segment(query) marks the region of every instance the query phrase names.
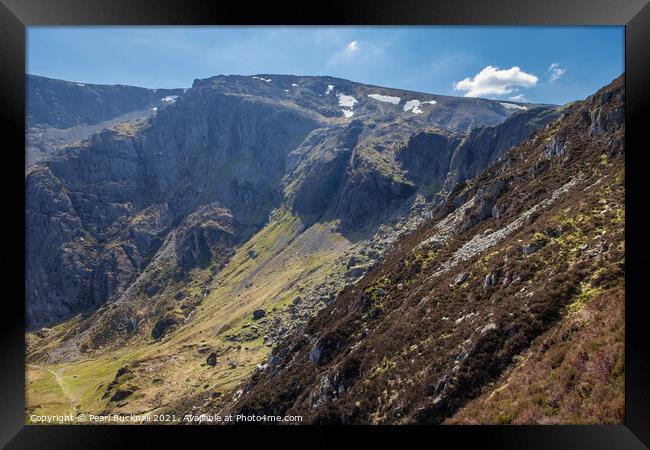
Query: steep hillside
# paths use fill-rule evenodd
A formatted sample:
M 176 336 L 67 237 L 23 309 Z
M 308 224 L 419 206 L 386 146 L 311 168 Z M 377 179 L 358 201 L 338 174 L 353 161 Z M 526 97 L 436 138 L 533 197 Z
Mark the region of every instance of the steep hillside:
M 184 408 L 181 401 L 225 393 L 251 374 L 276 342 L 300 331 L 315 313 L 333 301 L 340 290 L 354 286 L 401 237 L 432 216 L 437 205 L 450 195 L 442 186 L 455 186 L 559 115 L 558 107 L 523 105 L 513 108 L 496 101 L 447 97 L 369 86 L 329 77 L 259 76 L 222 76 L 196 81 L 192 88 L 148 118 L 123 123 L 66 147 L 31 169 L 26 178 L 28 361 L 28 410 L 41 412 L 68 411 L 71 395 L 80 411 L 133 412 Z
M 65 146 L 88 138 L 93 134 L 105 129 L 113 128 L 125 122 L 145 119 L 155 114 L 159 110 L 174 102 L 176 98 L 184 93 L 185 89 L 149 89 L 120 85 L 100 85 L 79 83 L 53 79 L 34 75 L 26 75 L 27 100 L 26 105 L 26 135 L 27 141 L 26 162 L 28 170 L 36 163 L 62 150 Z
M 86 84 L 54 79 L 35 75 L 26 75 L 27 105 L 27 126 L 32 127 L 65 129 L 80 125 L 93 125 L 133 111 L 137 111 L 152 107 L 166 97 L 183 95 L 184 89 L 151 89 L 121 85 L 108 85 Z
M 561 117 L 503 155 L 471 182 L 459 185 L 431 212 L 432 218 L 397 241 L 393 249 L 357 283 L 344 289 L 337 298 L 308 322 L 304 330 L 278 343 L 264 365 L 232 396 L 224 400 L 205 399 L 204 407 L 245 414 L 302 415 L 306 423 L 484 423 L 623 422 L 623 370 L 624 216 L 624 82 L 622 76 L 587 100 L 566 106 Z

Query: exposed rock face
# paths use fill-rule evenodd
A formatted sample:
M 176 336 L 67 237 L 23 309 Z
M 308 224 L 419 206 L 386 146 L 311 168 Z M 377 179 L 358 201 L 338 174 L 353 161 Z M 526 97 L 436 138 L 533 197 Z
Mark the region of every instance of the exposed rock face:
M 157 340 L 163 337 L 169 329 L 178 323 L 175 318 L 169 317 L 164 317 L 166 318 L 159 319 L 154 326 L 152 330 L 151 335 L 155 340 Z
M 413 135 L 404 148 L 396 156 L 407 172 L 408 178 L 418 185 L 432 184 L 430 190 L 434 193 L 440 189 L 449 171 L 451 159 L 461 141 L 461 137 L 447 133 L 432 131 L 424 131 Z
M 188 271 L 197 267 L 207 267 L 210 262 L 220 258 L 220 253 L 226 251 L 235 244 L 235 233 L 232 221 L 232 216 L 229 211 L 214 204 L 200 206 L 195 212 L 187 216 L 181 224 L 174 232 L 176 236 L 174 249 L 178 266 L 182 271 Z
M 260 75 L 256 77 L 231 76 L 197 80 L 189 91 L 159 109 L 153 117 L 94 134 L 89 140 L 71 145 L 34 167 L 26 177 L 27 207 L 27 273 L 28 323 L 33 327 L 57 321 L 113 301 L 115 307 L 99 311 L 108 318 L 96 342 L 108 339 L 111 329 L 130 333 L 148 319 L 151 326 L 164 315 L 165 306 L 178 293 L 167 290 L 196 270 L 217 271 L 235 247 L 257 231 L 275 208 L 286 203 L 307 223 L 327 217 L 340 219 L 343 232 L 377 226 L 385 215 L 398 209 L 420 189 L 434 195 L 444 181 L 462 137 L 456 134 L 481 125 L 496 125 L 512 115 L 512 111 L 490 100 L 461 99 L 373 87 L 333 78 Z M 34 97 L 30 119 L 34 124 L 65 125 L 98 121 L 138 105 L 117 102 L 114 108 L 91 117 L 83 114 L 95 98 L 128 90 L 30 78 Z M 55 88 L 79 102 L 77 109 L 62 105 L 70 114 L 39 115 L 40 105 Z M 376 93 L 399 95 L 401 104 L 384 103 L 368 96 Z M 145 92 L 136 101 L 156 100 L 161 91 Z M 135 317 L 135 303 L 147 304 L 145 317 Z M 405 102 L 418 99 L 420 108 L 404 109 Z M 199 300 L 191 299 L 187 314 Z
M 31 322 L 45 322 L 68 315 L 71 310 L 79 310 L 81 305 L 92 304 L 92 290 L 90 281 L 97 252 L 88 233 L 84 232 L 82 223 L 61 183 L 48 168 L 33 174 L 26 182 L 26 195 L 32 205 L 38 207 L 38 214 L 30 213 L 29 206 L 27 212 L 27 230 L 26 257 L 28 262 L 26 280 L 27 314 Z
M 581 308 L 593 298 L 599 300 L 598 310 L 607 311 L 607 299 L 618 302 L 624 291 L 624 165 L 623 76 L 591 97 L 566 107 L 561 120 L 554 120 L 506 152 L 477 177 L 457 189 L 432 211 L 432 219 L 398 241 L 391 251 L 358 282 L 346 288 L 299 332 L 287 338 L 272 351 L 267 368 L 256 372 L 227 403 L 225 413 L 299 415 L 308 423 L 365 424 L 440 423 L 455 415 L 469 400 L 478 398 L 474 413 L 505 389 L 530 392 L 531 384 L 510 386 L 506 371 L 538 366 L 535 354 L 528 358 L 526 351 L 550 352 L 544 341 L 572 335 L 566 328 L 588 329 L 593 342 L 615 339 L 616 356 L 598 360 L 604 365 L 598 376 L 600 387 L 611 388 L 610 394 L 622 399 L 622 370 L 615 370 L 617 358 L 622 358 L 623 323 L 610 328 L 593 321 L 597 311 L 580 314 Z M 539 397 L 542 404 L 534 413 L 553 424 L 559 411 L 574 415 L 576 404 L 603 411 L 610 421 L 622 421 L 623 409 L 610 408 L 610 397 L 583 395 L 569 403 L 556 396 Z M 505 423 L 527 423 L 533 416 L 502 415 L 502 409 L 516 409 L 507 398 L 482 419 Z M 545 376 L 567 389 L 575 389 L 574 378 L 583 376 L 573 368 L 555 372 L 544 366 Z M 588 344 L 583 344 L 581 353 L 584 369 L 590 371 Z M 551 142 L 564 142 L 562 152 L 547 152 Z M 563 363 L 561 359 L 546 364 L 553 368 Z
M 539 107 L 516 113 L 501 124 L 494 126 L 474 128 L 454 152 L 450 162 L 450 168 L 444 183 L 444 189 L 449 193 L 460 183 L 476 176 L 486 167 L 498 158 L 511 147 L 527 138 L 553 120 L 557 119 L 560 113 L 558 109 Z
M 184 89 L 149 89 L 130 86 L 86 84 L 54 79 L 33 75 L 27 75 L 27 123 L 29 127 L 50 127 L 64 129 L 80 125 L 92 125 L 129 112 L 141 110 L 157 104 L 164 98 L 170 96 L 179 96 L 183 94 Z
M 179 100 L 181 111 L 174 113 L 171 108 L 160 112 L 145 129 L 132 134 L 113 131 L 101 132 L 85 143 L 71 148 L 32 171 L 26 178 L 28 243 L 27 248 L 28 271 L 27 278 L 28 322 L 33 325 L 55 321 L 119 296 L 152 259 L 161 259 L 166 253 L 163 241 L 173 239 L 176 264 L 185 271 L 202 266 L 262 225 L 274 205 L 273 200 L 278 197 L 285 156 L 317 124 L 314 120 L 277 105 L 217 95 L 209 91 L 191 93 L 189 100 Z
M 357 229 L 375 220 L 395 202 L 406 199 L 417 190 L 412 184 L 383 173 L 362 157 L 354 157 L 351 163 L 351 173 L 342 187 L 338 197 L 338 203 L 336 209 L 337 215 L 343 220 L 343 229 Z
M 293 205 L 294 209 L 298 214 L 313 215 L 323 214 L 336 199 L 339 190 L 346 176 L 346 169 L 358 140 L 360 134 L 363 130 L 363 122 L 355 120 L 339 133 L 325 139 L 319 146 L 322 149 L 317 158 L 307 159 L 302 165 L 296 187 Z

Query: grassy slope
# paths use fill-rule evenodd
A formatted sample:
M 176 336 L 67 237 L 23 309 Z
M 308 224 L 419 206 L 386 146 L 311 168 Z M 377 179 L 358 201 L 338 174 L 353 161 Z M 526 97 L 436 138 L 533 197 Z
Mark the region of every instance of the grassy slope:
M 78 403 L 80 411 L 86 413 L 113 412 L 138 413 L 164 408 L 184 396 L 206 390 L 223 392 L 234 387 L 250 374 L 256 365 L 264 360 L 270 348 L 264 345 L 262 338 L 240 344 L 227 341 L 226 336 L 241 329 L 244 324 L 252 322 L 252 311 L 258 308 L 265 308 L 270 319 L 293 299 L 301 286 L 307 287 L 325 279 L 335 268 L 333 261 L 351 244 L 326 223 L 316 224 L 306 229 L 298 218 L 280 209 L 270 223 L 240 248 L 215 280 L 213 289 L 187 322 L 158 342 L 149 341 L 64 365 L 48 366 L 27 366 L 28 383 L 27 394 L 28 413 L 53 414 L 71 412 L 71 396 Z M 126 380 L 118 380 L 119 387 L 137 386 L 136 392 L 122 402 L 109 402 L 109 397 L 101 398 L 121 366 L 131 371 Z M 218 363 L 214 368 L 205 364 L 207 354 L 197 352 L 198 347 L 207 347 L 218 354 Z M 59 384 L 53 372 L 59 374 Z

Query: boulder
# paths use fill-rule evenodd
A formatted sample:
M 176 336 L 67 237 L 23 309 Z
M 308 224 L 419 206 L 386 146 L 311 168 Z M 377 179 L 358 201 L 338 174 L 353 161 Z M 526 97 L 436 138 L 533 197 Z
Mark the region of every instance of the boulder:
M 459 285 L 466 281 L 468 279 L 469 275 L 467 272 L 463 272 L 457 276 L 454 282 L 455 285 Z
M 120 401 L 126 398 L 132 394 L 136 390 L 134 389 L 117 389 L 113 395 L 110 399 L 111 402 L 115 402 Z
M 367 270 L 367 266 L 363 265 L 356 265 L 347 270 L 345 274 L 346 278 L 356 279 L 363 275 L 366 271 Z
M 156 340 L 162 338 L 170 328 L 177 324 L 176 319 L 169 317 L 165 317 L 158 320 L 155 324 L 151 332 L 151 336 Z

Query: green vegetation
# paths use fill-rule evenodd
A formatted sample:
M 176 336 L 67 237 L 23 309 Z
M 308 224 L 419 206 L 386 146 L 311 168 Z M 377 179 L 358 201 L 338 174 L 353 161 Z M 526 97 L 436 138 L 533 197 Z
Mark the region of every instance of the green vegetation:
M 382 373 L 386 371 L 395 365 L 395 362 L 391 361 L 391 359 L 387 356 L 385 354 L 381 361 L 371 372 L 368 376 L 368 379 L 372 380 Z
M 569 313 L 577 313 L 582 309 L 586 302 L 595 297 L 603 292 L 603 289 L 599 287 L 593 287 L 586 283 L 582 283 L 580 293 L 574 301 L 567 306 Z
M 233 388 L 252 372 L 256 364 L 264 361 L 270 349 L 264 342 L 262 331 L 255 339 L 239 343 L 228 341 L 227 336 L 237 335 L 250 326 L 252 310 L 265 308 L 269 321 L 276 314 L 282 314 L 297 295 L 301 295 L 300 287 L 309 287 L 322 281 L 338 269 L 335 259 L 351 245 L 327 223 L 317 223 L 306 229 L 299 219 L 283 208 L 278 210 L 267 225 L 237 250 L 227 265 L 217 274 L 212 283 L 214 287 L 193 312 L 191 322 L 179 321 L 179 326 L 160 341 L 154 342 L 148 332 L 138 341 L 114 350 L 91 354 L 88 358 L 55 367 L 29 368 L 28 375 L 32 381 L 28 386 L 28 410 L 39 415 L 71 411 L 71 403 L 49 370 L 58 371 L 62 383 L 74 397 L 80 411 L 85 413 L 114 412 L 162 411 L 186 393 L 193 395 L 204 390 L 225 392 Z M 181 292 L 180 299 L 202 298 L 205 284 L 214 268 L 193 271 L 190 280 L 173 284 L 167 292 Z M 121 402 L 109 402 L 110 397 L 102 398 L 120 367 L 127 367 L 131 372 L 128 378 L 121 378 L 119 386 L 137 387 L 136 391 Z M 219 361 L 214 368 L 205 364 L 206 354 L 196 351 L 202 345 L 217 351 Z M 78 318 L 51 331 L 52 336 L 67 334 Z M 167 314 L 179 312 L 179 306 L 174 302 Z M 47 344 L 56 347 L 59 340 Z
M 374 281 L 364 291 L 369 297 L 371 304 L 371 308 L 373 312 L 380 312 L 384 309 L 385 303 L 385 298 L 391 285 L 391 281 L 388 276 L 384 276 Z

